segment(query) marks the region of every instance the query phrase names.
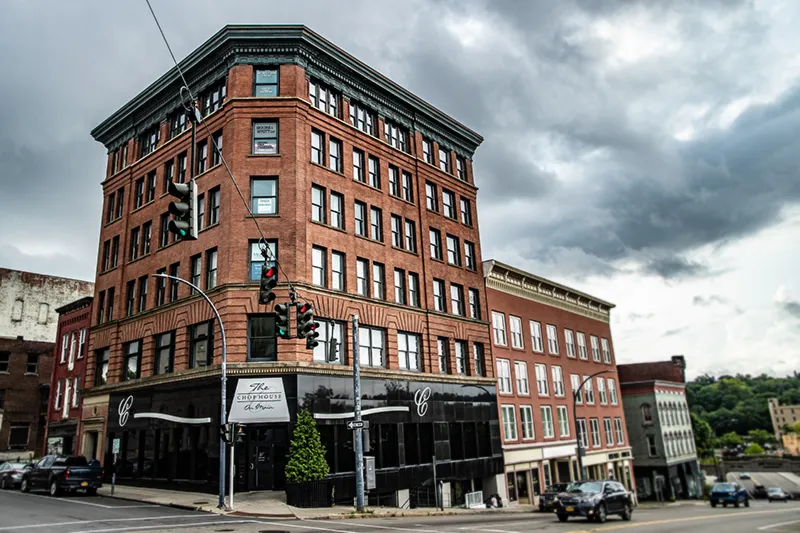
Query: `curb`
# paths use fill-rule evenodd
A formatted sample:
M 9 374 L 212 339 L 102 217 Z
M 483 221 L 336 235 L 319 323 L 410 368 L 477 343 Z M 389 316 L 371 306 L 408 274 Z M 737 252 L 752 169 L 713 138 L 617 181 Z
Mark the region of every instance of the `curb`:
M 295 517 L 301 520 L 339 520 L 362 519 L 374 519 L 400 517 L 418 517 L 441 516 L 452 516 L 461 515 L 470 516 L 478 514 L 487 514 L 491 513 L 506 514 L 513 514 L 534 513 L 534 511 L 526 509 L 500 511 L 495 509 L 475 509 L 470 512 L 464 511 L 440 511 L 406 512 L 366 513 L 341 514 L 317 516 L 310 518 L 302 518 L 295 515 Z
M 107 494 L 102 494 L 101 497 L 107 498 L 111 498 L 126 501 L 151 504 L 183 510 L 190 511 L 195 511 L 212 513 L 214 511 L 207 511 L 200 506 L 196 506 L 173 503 L 165 503 L 156 501 L 133 498 L 133 497 L 120 496 Z

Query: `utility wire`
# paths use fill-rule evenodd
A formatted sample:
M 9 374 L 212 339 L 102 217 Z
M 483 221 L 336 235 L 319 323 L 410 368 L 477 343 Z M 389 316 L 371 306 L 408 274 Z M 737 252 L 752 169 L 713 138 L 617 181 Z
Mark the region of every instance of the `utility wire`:
M 291 292 L 305 302 L 309 303 L 296 290 L 279 261 L 269 248 L 268 243 L 258 222 L 254 216 L 250 205 L 246 199 L 233 175 L 231 170 L 210 130 L 208 125 L 196 106 L 197 99 L 192 92 L 181 68 L 174 54 L 166 36 L 149 0 L 145 0 L 183 83 L 180 92 L 182 104 L 191 115 L 191 119 L 201 123 L 204 127 L 207 133 L 216 153 L 219 157 L 245 206 L 250 217 L 254 222 L 260 236 L 260 243 L 262 254 L 266 259 L 271 256 L 272 260 L 286 279 Z M 190 100 L 189 104 L 183 101 L 183 90 L 188 93 Z

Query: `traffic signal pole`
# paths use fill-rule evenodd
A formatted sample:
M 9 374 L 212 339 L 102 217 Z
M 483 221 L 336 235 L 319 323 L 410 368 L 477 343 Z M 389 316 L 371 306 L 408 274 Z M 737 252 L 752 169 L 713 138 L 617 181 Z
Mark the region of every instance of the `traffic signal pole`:
M 365 490 L 364 475 L 364 468 L 363 447 L 361 423 L 362 419 L 361 412 L 361 394 L 360 371 L 359 338 L 359 318 L 358 314 L 352 314 L 353 342 L 353 370 L 354 392 L 354 418 L 356 429 L 354 430 L 355 440 L 355 444 L 354 448 L 355 454 L 356 492 L 356 505 L 358 513 L 364 511 Z

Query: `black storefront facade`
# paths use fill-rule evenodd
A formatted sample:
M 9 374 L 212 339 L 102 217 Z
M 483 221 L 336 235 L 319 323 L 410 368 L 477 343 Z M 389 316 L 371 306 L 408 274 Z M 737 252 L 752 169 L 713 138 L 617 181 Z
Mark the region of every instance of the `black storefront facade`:
M 697 459 L 693 459 L 662 466 L 637 466 L 635 474 L 639 500 L 654 500 L 652 501 L 675 499 L 696 499 L 703 496 L 699 465 Z
M 362 378 L 362 410 L 371 427 L 366 436 L 376 468 L 376 488 L 368 493 L 369 505 L 413 506 L 415 495 L 428 493 L 432 485 L 434 455 L 437 478 L 443 480 L 450 505 L 461 504 L 467 491 L 482 490 L 487 494 L 502 492 L 502 450 L 494 384 L 485 379 L 479 384 L 463 380 L 433 381 L 434 375 L 400 376 L 390 379 L 367 375 Z M 118 483 L 213 492 L 218 491 L 220 382 L 219 377 L 149 386 L 110 394 L 105 464 L 113 464 L 113 439 L 120 438 L 120 452 L 116 462 Z M 330 469 L 330 481 L 336 503 L 351 505 L 355 494 L 354 472 L 355 466 L 353 431 L 345 427 L 354 407 L 352 377 L 346 374 L 276 373 L 249 373 L 228 378 L 228 410 L 237 399 L 239 379 L 251 381 L 261 378 L 270 383 L 280 385 L 288 421 L 244 423 L 243 441 L 235 446 L 236 491 L 283 490 L 286 482 L 284 473 L 293 425 L 299 410 L 307 407 L 316 418 Z

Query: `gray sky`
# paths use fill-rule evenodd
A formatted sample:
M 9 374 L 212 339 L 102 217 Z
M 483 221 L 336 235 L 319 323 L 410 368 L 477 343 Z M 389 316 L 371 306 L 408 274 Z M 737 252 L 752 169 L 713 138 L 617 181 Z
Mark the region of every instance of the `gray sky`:
M 687 355 L 690 374 L 736 372 L 784 374 L 800 369 L 800 277 L 796 274 L 800 250 L 800 134 L 800 3 L 787 1 L 662 1 L 494 0 L 228 2 L 151 0 L 178 58 L 182 58 L 227 23 L 303 23 L 475 130 L 487 139 L 474 157 L 484 258 L 497 258 L 617 303 L 612 326 L 619 362 L 658 360 L 679 353 Z M 0 31 L 0 266 L 92 280 L 96 263 L 105 160 L 105 149 L 88 136 L 91 129 L 168 69 L 172 63 L 143 0 L 55 2 L 3 0 Z

